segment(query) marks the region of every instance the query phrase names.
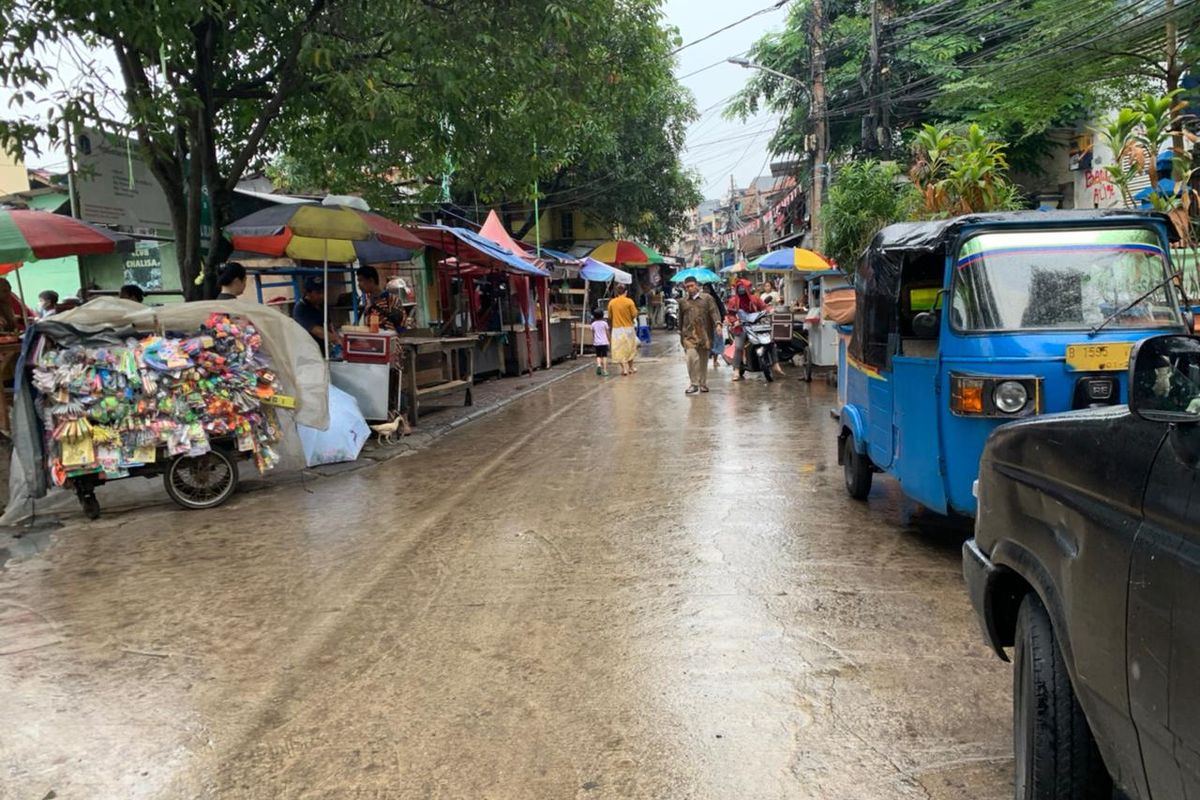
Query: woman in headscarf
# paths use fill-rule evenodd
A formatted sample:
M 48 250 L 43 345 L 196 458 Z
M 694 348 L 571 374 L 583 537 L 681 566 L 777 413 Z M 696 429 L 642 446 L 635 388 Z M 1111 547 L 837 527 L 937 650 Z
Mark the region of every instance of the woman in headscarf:
M 735 293 L 726 304 L 726 319 L 732 333 L 734 341 L 734 349 L 733 366 L 735 373 L 731 380 L 736 381 L 744 380 L 743 352 L 745 345 L 745 332 L 739 317 L 739 312 L 752 313 L 766 310 L 767 306 L 758 296 L 753 293 L 751 281 L 744 279 L 738 279 L 735 284 Z

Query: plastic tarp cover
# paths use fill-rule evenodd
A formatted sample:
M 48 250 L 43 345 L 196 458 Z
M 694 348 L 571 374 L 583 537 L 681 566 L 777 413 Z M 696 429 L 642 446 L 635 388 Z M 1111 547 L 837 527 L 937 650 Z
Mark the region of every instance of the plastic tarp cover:
M 328 388 L 329 426 L 323 431 L 303 425 L 297 425 L 306 465 L 310 467 L 326 464 L 355 461 L 369 438 L 371 432 L 354 396 L 330 384 Z
M 196 330 L 214 311 L 249 319 L 262 334 L 265 350 L 286 394 L 296 397 L 294 417 L 297 422 L 323 430 L 329 425 L 328 390 L 328 369 L 313 338 L 290 318 L 269 307 L 245 301 L 208 301 L 153 307 L 115 298 L 100 297 L 70 311 L 55 315 L 37 323 L 25 339 L 26 353 L 35 338 L 34 333 L 44 333 L 56 341 L 97 337 L 119 342 L 127 336 L 162 331 L 190 332 Z M 48 487 L 45 472 L 41 425 L 34 408 L 31 392 L 25 383 L 24 356 L 17 371 L 13 418 L 13 451 L 11 463 L 9 502 L 0 524 L 11 524 L 31 514 L 31 501 L 46 495 Z
M 824 295 L 821 309 L 823 318 L 837 324 L 848 324 L 854 322 L 856 306 L 856 293 L 852 287 L 845 287 L 827 291 Z

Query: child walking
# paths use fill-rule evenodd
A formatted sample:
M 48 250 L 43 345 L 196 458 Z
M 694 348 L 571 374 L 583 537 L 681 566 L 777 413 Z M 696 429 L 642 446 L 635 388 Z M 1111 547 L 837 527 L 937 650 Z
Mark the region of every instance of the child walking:
M 596 375 L 608 376 L 607 365 L 609 354 L 609 331 L 603 310 L 597 309 L 593 311 L 593 321 L 591 325 L 596 361 Z

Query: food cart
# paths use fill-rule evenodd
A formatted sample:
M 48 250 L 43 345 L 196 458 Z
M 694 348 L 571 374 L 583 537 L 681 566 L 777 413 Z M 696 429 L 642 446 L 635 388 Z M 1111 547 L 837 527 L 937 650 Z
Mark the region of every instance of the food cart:
M 839 270 L 823 270 L 803 274 L 805 284 L 802 296 L 807 298 L 807 310 L 804 317 L 804 325 L 808 339 L 804 367 L 804 379 L 810 381 L 815 370 L 822 370 L 829 380 L 836 375 L 839 335 L 836 324 L 823 313 L 825 298 L 836 292 L 853 289 L 844 273 Z

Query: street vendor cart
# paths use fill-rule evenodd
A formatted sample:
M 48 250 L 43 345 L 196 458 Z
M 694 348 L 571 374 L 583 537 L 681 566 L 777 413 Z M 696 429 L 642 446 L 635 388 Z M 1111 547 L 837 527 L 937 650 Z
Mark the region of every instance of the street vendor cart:
M 152 308 L 122 300 L 101 297 L 77 309 L 39 321 L 26 335 L 17 371 L 14 416 L 14 472 L 22 489 L 11 498 L 14 505 L 41 497 L 54 485 L 73 490 L 90 519 L 101 512 L 95 490 L 113 479 L 162 476 L 167 494 L 184 509 L 212 508 L 230 498 L 238 484 L 238 461 L 253 460 L 261 472 L 278 463 L 277 446 L 283 434 L 275 409 L 294 409 L 296 420 L 319 428 L 328 425 L 325 370 L 319 350 L 302 328 L 269 308 L 239 301 L 202 302 Z

